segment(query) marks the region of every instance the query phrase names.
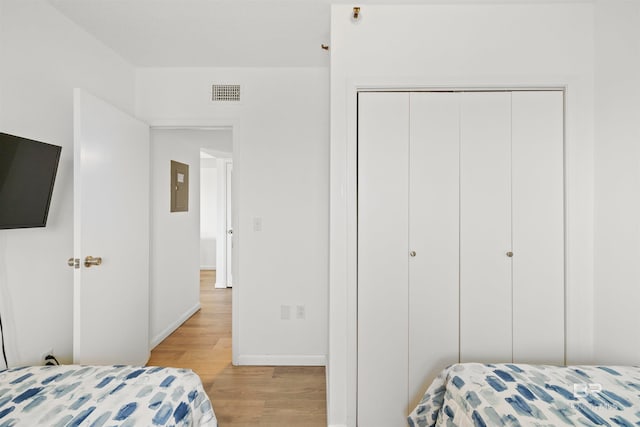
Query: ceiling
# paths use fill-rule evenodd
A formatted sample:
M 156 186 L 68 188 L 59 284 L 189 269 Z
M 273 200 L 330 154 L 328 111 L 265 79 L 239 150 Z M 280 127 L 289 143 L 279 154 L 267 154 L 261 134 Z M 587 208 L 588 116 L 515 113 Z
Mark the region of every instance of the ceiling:
M 135 66 L 146 67 L 329 67 L 329 53 L 321 48 L 321 44 L 330 44 L 330 4 L 393 4 L 394 0 L 256 0 L 48 0 L 54 7 Z M 519 3 L 537 1 L 546 3 L 563 2 L 586 2 L 590 0 L 402 0 L 402 4 L 437 3 Z
M 321 43 L 329 43 L 330 11 L 330 0 L 73 0 L 48 0 L 53 6 L 89 33 L 134 65 L 144 67 L 306 67 L 329 66 L 328 53 L 321 49 Z

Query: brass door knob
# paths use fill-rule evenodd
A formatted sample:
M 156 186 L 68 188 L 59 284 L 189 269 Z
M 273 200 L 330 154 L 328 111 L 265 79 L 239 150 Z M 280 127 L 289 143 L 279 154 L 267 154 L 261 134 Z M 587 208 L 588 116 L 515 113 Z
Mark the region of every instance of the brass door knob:
M 85 259 L 84 264 L 85 267 L 89 268 L 92 266 L 97 266 L 101 265 L 102 261 L 102 258 L 100 257 L 87 256 Z
M 69 258 L 67 262 L 68 266 L 76 269 L 80 268 L 80 259 L 76 258 Z

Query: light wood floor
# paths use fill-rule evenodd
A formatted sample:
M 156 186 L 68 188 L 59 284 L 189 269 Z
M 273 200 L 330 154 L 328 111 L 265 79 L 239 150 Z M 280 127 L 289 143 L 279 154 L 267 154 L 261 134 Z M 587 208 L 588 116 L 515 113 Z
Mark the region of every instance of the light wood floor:
M 261 426 L 326 426 L 326 392 L 324 367 L 235 367 L 231 365 L 231 289 L 214 289 L 215 271 L 201 271 L 201 309 L 152 351 L 148 365 L 168 366 L 190 368 L 200 376 L 213 405 L 220 427 Z

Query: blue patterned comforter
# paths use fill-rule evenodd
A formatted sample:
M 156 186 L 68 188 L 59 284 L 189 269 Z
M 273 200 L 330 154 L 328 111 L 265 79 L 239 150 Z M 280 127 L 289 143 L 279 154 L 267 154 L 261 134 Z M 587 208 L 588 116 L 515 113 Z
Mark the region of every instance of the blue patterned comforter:
M 443 371 L 429 387 L 421 401 L 407 419 L 411 427 L 440 426 L 621 426 L 628 427 L 640 425 L 640 368 L 616 366 L 573 366 L 563 367 L 514 364 L 488 364 L 469 363 L 453 365 Z
M 191 426 L 217 427 L 217 422 L 210 401 L 203 388 L 199 377 L 192 370 L 157 367 L 63 365 L 59 366 L 37 366 L 0 371 L 0 427 L 21 426 L 58 426 L 63 427 L 88 426 L 92 427 L 109 426 Z

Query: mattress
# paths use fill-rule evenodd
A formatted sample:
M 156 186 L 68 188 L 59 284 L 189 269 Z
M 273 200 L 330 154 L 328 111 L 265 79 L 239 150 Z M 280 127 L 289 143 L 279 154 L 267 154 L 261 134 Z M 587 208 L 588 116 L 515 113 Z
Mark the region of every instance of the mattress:
M 195 426 L 214 427 L 218 425 L 210 401 L 203 388 L 199 377 L 192 370 L 160 367 L 62 365 L 58 366 L 41 366 L 18 368 L 0 371 L 0 427 L 19 426 L 88 426 L 92 427 L 109 426 Z
M 514 364 L 489 364 L 468 363 L 453 365 L 441 372 L 427 390 L 421 401 L 408 418 L 409 426 L 621 426 L 628 427 L 640 425 L 640 368 L 620 366 L 573 366 L 563 367 Z

